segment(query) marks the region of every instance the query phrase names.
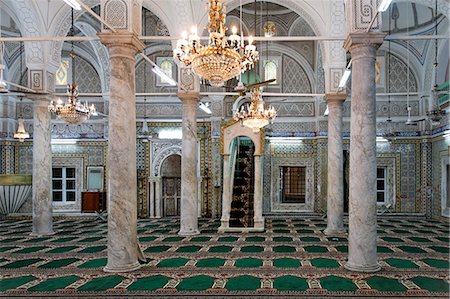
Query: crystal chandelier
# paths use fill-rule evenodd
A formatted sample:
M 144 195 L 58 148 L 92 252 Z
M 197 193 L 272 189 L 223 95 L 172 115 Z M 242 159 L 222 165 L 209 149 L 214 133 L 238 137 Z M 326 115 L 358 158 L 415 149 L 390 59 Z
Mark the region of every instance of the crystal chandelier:
M 248 44 L 245 46 L 243 36 L 237 35 L 237 27 L 232 27 L 232 34 L 227 38 L 225 34 L 227 29 L 225 22 L 226 16 L 225 11 L 225 7 L 220 0 L 209 0 L 209 23 L 208 27 L 209 35 L 209 44 L 204 46 L 201 44 L 195 27 L 188 38 L 186 31 L 182 35 L 182 39 L 178 40 L 176 49 L 173 51 L 176 58 L 186 66 L 192 65 L 193 72 L 203 79 L 209 80 L 210 84 L 217 87 L 223 86 L 225 81 L 237 76 L 246 70 L 253 68 L 254 64 L 259 58 L 259 54 L 255 47 L 251 35 L 248 39 Z
M 15 139 L 19 139 L 20 142 L 22 142 L 26 139 L 30 138 L 30 136 L 28 132 L 27 133 L 24 126 L 24 122 L 22 114 L 22 110 L 21 111 L 18 120 L 18 128 L 16 132 L 13 136 Z M 22 98 L 20 98 L 20 103 L 22 103 Z M 22 107 L 20 108 L 22 109 Z
M 57 102 L 51 101 L 48 107 L 48 110 L 53 113 L 56 114 L 57 118 L 63 120 L 67 123 L 72 124 L 79 124 L 86 121 L 92 115 L 96 116 L 97 114 L 96 109 L 94 105 L 89 106 L 87 101 L 83 104 L 77 99 L 78 95 L 78 87 L 75 83 L 75 57 L 73 41 L 71 43 L 71 51 L 70 55 L 72 60 L 72 84 L 67 84 L 67 94 L 68 98 L 65 104 L 62 99 L 58 98 Z M 72 20 L 71 35 L 74 36 L 74 13 L 72 7 Z
M 234 118 L 237 122 L 239 120 L 243 126 L 251 128 L 253 132 L 258 133 L 260 129 L 272 122 L 275 118 L 277 114 L 273 106 L 265 107 L 264 102 L 261 96 L 261 92 L 259 87 L 254 87 L 251 92 L 251 103 L 246 106 L 241 106 L 241 109 L 236 111 L 234 114 Z
M 59 98 L 56 102 L 52 101 L 48 107 L 49 111 L 56 114 L 57 118 L 61 119 L 70 124 L 79 124 L 89 119 L 91 115 L 97 115 L 96 109 L 93 104 L 89 106 L 87 102 L 83 104 L 77 99 L 78 93 L 78 88 L 76 84 L 67 84 L 67 93 L 68 99 L 65 103 Z
M 431 121 L 432 125 L 439 125 L 442 118 L 446 113 L 446 111 L 442 109 L 440 109 L 439 104 L 439 94 L 437 90 L 437 86 L 435 86 L 432 91 L 431 96 L 431 100 L 433 104 L 434 109 L 426 112 L 426 114 L 429 118 Z

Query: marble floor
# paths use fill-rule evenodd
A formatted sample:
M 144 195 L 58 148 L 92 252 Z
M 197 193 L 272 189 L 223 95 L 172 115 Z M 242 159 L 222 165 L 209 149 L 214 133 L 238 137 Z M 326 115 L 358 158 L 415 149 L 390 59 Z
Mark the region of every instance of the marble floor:
M 30 237 L 31 219 L 7 219 L 0 222 L 0 293 L 2 297 L 21 298 L 149 298 L 215 298 L 219 297 L 238 298 L 326 298 L 373 297 L 449 298 L 449 223 L 434 220 L 395 218 L 378 219 L 378 252 L 382 270 L 374 274 L 349 272 L 343 267 L 347 256 L 347 235 L 326 236 L 322 233 L 327 223 L 319 218 L 266 219 L 266 232 L 242 234 L 233 233 L 221 234 L 217 232 L 219 221 L 205 219 L 200 221 L 201 235 L 189 237 L 178 237 L 179 219 L 139 220 L 138 225 L 139 240 L 147 260 L 137 272 L 115 274 L 102 272 L 102 267 L 106 264 L 107 224 L 100 220 L 77 218 L 55 219 L 55 235 L 46 237 Z

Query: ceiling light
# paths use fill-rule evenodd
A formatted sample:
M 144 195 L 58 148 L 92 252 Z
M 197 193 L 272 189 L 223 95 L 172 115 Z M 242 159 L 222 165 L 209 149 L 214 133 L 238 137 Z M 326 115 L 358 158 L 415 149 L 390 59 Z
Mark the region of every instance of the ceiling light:
M 253 38 L 249 37 L 247 45 L 244 45 L 243 37 L 237 34 L 237 28 L 234 28 L 231 35 L 227 38 L 225 34 L 227 29 L 225 22 L 226 16 L 225 7 L 220 0 L 209 0 L 209 22 L 208 26 L 209 36 L 209 45 L 201 45 L 195 26 L 191 31 L 191 35 L 186 39 L 187 34 L 183 33 L 182 38 L 178 40 L 176 49 L 173 52 L 175 57 L 186 66 L 192 65 L 192 71 L 202 79 L 208 80 L 211 85 L 218 87 L 223 86 L 225 81 L 237 76 L 246 70 L 253 68 L 255 62 L 259 60 L 259 55 L 253 43 Z
M 392 1 L 393 0 L 383 0 L 381 4 L 379 5 L 378 10 L 380 12 L 385 12 L 388 8 Z
M 201 102 L 199 105 L 199 108 L 203 110 L 204 112 L 208 114 L 212 114 L 212 112 L 209 107 L 209 103 L 205 103 Z
M 324 112 L 324 116 L 328 116 L 329 114 L 329 108 L 327 104 L 326 109 Z
M 342 77 L 338 86 L 340 88 L 344 88 L 346 85 L 349 78 L 351 74 L 351 70 L 350 69 L 346 69 L 344 72 Z
M 65 0 L 63 1 L 74 9 L 77 10 L 81 10 L 81 8 L 80 3 L 76 0 Z
M 5 81 L 3 79 L 3 75 L 4 65 L 2 64 L 0 64 L 0 93 L 8 93 L 7 85 Z

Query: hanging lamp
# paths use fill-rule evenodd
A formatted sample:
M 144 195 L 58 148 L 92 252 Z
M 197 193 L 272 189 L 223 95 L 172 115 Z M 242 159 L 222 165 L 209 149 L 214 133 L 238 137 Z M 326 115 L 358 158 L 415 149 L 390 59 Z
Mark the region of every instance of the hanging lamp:
M 68 99 L 65 103 L 59 98 L 55 104 L 52 100 L 48 107 L 48 110 L 56 115 L 58 119 L 64 120 L 67 124 L 78 124 L 82 123 L 86 121 L 93 115 L 97 115 L 96 109 L 94 105 L 88 105 L 87 100 L 84 104 L 77 99 L 78 95 L 78 87 L 75 81 L 75 62 L 74 43 L 72 39 L 71 44 L 71 55 L 70 53 L 72 64 L 72 83 L 67 85 L 67 95 Z M 74 10 L 72 7 L 71 14 L 72 21 L 71 32 L 71 36 L 74 36 Z

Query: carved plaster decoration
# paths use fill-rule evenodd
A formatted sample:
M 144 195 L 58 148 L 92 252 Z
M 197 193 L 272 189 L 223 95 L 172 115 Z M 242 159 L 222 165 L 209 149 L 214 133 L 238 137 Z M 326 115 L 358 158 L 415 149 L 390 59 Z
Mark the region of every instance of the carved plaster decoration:
M 379 1 L 377 0 L 346 0 L 345 5 L 346 9 L 347 23 L 347 27 L 349 32 L 364 32 L 366 31 L 377 12 Z M 372 26 L 372 30 L 380 30 L 381 26 L 381 15 L 380 13 Z
M 179 91 L 183 91 L 186 92 L 190 91 L 194 92 L 198 92 L 200 88 L 200 84 L 199 79 L 192 71 L 190 67 L 178 67 L 179 73 Z
M 153 177 L 159 177 L 161 173 L 161 167 L 164 160 L 168 157 L 174 154 L 181 155 L 181 140 L 152 140 L 150 147 L 150 163 L 151 167 L 150 176 Z

